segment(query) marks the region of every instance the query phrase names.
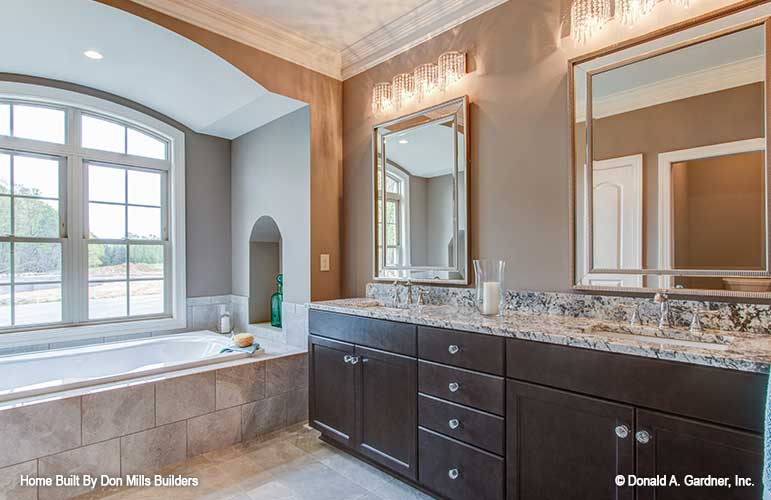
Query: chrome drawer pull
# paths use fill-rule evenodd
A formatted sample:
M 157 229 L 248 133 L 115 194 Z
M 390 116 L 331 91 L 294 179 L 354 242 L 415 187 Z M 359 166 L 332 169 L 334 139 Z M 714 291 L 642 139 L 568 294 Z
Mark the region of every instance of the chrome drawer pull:
M 618 438 L 623 439 L 627 438 L 629 434 L 629 430 L 628 426 L 622 424 L 616 427 L 615 428 L 615 433 Z
M 448 385 L 448 390 L 449 388 L 450 392 L 456 392 L 458 391 L 460 387 L 458 383 L 456 382 L 452 382 Z
M 460 349 L 458 345 L 453 345 L 455 344 L 448 346 L 448 352 L 453 355 L 459 352 Z
M 352 356 L 352 358 L 350 362 L 350 364 L 354 365 L 358 363 L 360 361 L 360 357 L 358 356 Z
M 646 444 L 650 441 L 652 436 L 651 435 L 648 431 L 643 430 L 636 432 L 635 437 L 638 443 L 642 444 Z
M 344 361 L 344 363 L 350 364 L 353 358 L 353 356 L 351 355 L 345 355 L 343 359 Z
M 450 479 L 455 480 L 460 476 L 459 470 L 457 468 L 453 468 L 453 469 L 448 470 L 448 475 Z
M 456 429 L 459 427 L 460 423 L 458 419 L 450 419 L 448 423 L 450 429 Z

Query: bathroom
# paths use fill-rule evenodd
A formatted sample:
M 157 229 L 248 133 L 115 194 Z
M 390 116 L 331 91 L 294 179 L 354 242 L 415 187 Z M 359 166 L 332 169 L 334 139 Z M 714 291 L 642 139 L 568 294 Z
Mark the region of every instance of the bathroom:
M 252 0 L 3 0 L 0 69 L 0 499 L 140 499 L 189 498 L 234 500 L 547 499 L 742 499 L 771 497 L 766 390 L 771 364 L 771 286 L 767 147 L 771 2 L 765 0 L 401 0 L 383 3 Z

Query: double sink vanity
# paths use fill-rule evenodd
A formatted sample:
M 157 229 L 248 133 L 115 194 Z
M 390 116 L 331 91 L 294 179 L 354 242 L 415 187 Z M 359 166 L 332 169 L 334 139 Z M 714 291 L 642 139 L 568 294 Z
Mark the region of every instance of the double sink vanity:
M 446 499 L 691 499 L 760 498 L 763 421 L 768 367 L 771 360 L 771 340 L 763 334 L 708 331 L 692 335 L 687 328 L 663 329 L 578 317 L 508 313 L 500 317 L 483 317 L 473 309 L 448 304 L 389 308 L 370 298 L 312 303 L 310 313 L 310 422 L 323 439 L 434 495 Z M 616 476 L 650 478 L 674 475 L 681 487 L 618 486 Z M 744 478 L 746 486 L 720 487 L 688 486 L 683 483 L 711 477 Z

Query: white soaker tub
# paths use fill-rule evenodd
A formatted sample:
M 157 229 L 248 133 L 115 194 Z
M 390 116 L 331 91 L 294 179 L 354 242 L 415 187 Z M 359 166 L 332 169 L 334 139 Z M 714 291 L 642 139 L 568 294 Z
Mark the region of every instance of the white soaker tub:
M 23 354 L 0 358 L 0 401 L 4 401 L 145 376 L 247 357 L 247 352 L 220 353 L 221 349 L 234 345 L 229 338 L 212 332 L 201 331 L 158 337 Z

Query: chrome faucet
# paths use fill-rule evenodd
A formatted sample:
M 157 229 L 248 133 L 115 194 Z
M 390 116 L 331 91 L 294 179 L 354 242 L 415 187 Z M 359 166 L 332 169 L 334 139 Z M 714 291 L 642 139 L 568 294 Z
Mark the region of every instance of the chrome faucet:
M 658 328 L 662 329 L 666 327 L 672 328 L 673 324 L 669 303 L 669 299 L 667 295 L 663 292 L 657 292 L 654 297 L 654 302 L 659 304 L 659 313 Z
M 394 304 L 397 308 L 401 306 L 399 299 L 399 286 L 402 285 L 406 288 L 406 295 L 404 305 L 409 308 L 413 305 L 412 288 L 412 282 L 408 279 L 402 282 L 397 279 L 393 284 L 394 288 L 393 293 L 393 298 Z

